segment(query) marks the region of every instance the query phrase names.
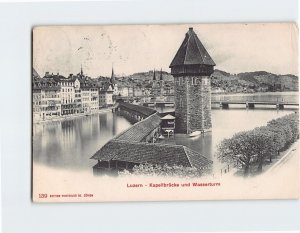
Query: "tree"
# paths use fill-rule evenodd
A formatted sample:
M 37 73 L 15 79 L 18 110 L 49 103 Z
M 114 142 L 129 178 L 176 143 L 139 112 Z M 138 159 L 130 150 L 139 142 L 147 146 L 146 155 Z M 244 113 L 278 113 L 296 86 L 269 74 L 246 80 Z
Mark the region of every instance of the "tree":
M 252 139 L 252 146 L 253 154 L 254 152 L 257 156 L 257 160 L 258 166 L 257 170 L 258 172 L 262 172 L 262 167 L 264 162 L 267 157 L 272 158 L 276 153 L 277 152 L 275 144 L 275 134 L 271 131 L 268 130 L 268 127 L 264 126 L 264 127 L 255 128 L 255 129 L 249 132 L 250 136 Z
M 240 164 L 244 169 L 244 176 L 248 176 L 250 164 L 253 163 L 255 156 L 251 148 L 252 146 L 251 139 L 250 135 L 246 132 L 242 132 L 235 134 L 232 138 L 223 140 L 218 147 L 218 155 L 217 153 L 218 158 L 221 162 L 225 162 L 231 164 L 237 168 Z
M 252 130 L 235 134 L 232 138 L 223 140 L 218 147 L 217 155 L 220 161 L 230 163 L 238 167 L 240 163 L 243 169 L 244 167 L 244 175 L 247 176 L 249 172 L 249 167 L 254 164 L 258 165 L 257 169 L 258 173 L 262 171 L 263 164 L 266 158 L 269 158 L 271 163 L 273 157 L 277 155 L 281 151 L 285 150 L 289 145 L 299 138 L 299 114 L 290 114 L 288 115 L 268 122 L 267 126 L 256 128 Z

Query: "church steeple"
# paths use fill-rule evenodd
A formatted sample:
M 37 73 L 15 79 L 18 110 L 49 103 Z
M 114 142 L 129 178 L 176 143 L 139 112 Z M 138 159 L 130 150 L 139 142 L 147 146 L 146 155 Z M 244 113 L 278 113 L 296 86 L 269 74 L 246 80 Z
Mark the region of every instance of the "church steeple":
M 115 83 L 114 70 L 112 66 L 112 71 L 110 81 L 113 86 Z
M 156 75 L 155 70 L 154 68 L 153 75 L 153 81 L 156 81 Z
M 81 71 L 80 72 L 81 76 L 83 76 L 83 72 L 82 65 L 81 63 Z

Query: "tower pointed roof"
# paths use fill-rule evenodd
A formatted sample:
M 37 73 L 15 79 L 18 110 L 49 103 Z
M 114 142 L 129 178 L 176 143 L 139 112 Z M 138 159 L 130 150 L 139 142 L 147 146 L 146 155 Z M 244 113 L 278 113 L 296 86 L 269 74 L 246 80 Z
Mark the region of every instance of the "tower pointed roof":
M 83 77 L 84 76 L 83 73 L 82 63 L 81 65 L 80 76 Z
M 115 82 L 114 70 L 112 66 L 112 71 L 110 80 L 111 84 L 113 84 L 114 86 Z
M 161 68 L 160 75 L 160 81 L 163 81 L 162 70 Z
M 33 67 L 32 70 L 32 76 L 36 78 L 40 78 L 40 76 Z
M 155 70 L 154 68 L 153 75 L 153 81 L 156 81 L 156 75 Z
M 182 43 L 175 56 L 170 65 L 170 68 L 175 66 L 190 65 L 203 65 L 214 66 L 216 65 L 194 31 L 192 27 L 191 27 L 186 34 L 185 38 Z

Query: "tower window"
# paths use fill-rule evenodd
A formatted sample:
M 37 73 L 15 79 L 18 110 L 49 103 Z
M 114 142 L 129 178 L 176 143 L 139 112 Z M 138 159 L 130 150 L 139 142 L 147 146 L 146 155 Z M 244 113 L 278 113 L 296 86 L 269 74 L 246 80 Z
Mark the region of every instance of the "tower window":
M 198 83 L 197 82 L 197 78 L 196 77 L 192 77 L 192 85 L 197 85 Z
M 179 77 L 179 85 L 182 85 L 183 83 L 183 78 L 181 77 Z
M 179 103 L 179 107 L 183 107 L 182 97 L 181 99 L 180 97 Z

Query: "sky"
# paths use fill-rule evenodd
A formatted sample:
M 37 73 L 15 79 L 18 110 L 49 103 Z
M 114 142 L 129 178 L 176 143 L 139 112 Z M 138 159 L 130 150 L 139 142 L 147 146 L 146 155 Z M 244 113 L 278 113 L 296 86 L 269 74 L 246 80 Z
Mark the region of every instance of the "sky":
M 291 74 L 298 75 L 298 29 L 296 25 L 287 23 L 275 24 L 269 23 L 265 24 L 192 24 L 170 25 L 126 25 L 120 26 L 116 25 L 96 26 L 45 26 L 33 28 L 33 66 L 42 77 L 46 72 L 57 73 L 67 76 L 71 73 L 76 74 L 80 72 L 81 64 L 85 74 L 93 78 L 100 76 L 110 76 L 112 67 L 116 75 L 120 76 L 157 69 L 170 72 L 169 66 L 182 42 L 189 27 L 193 27 L 200 40 L 216 64 L 216 68 L 231 73 L 258 71 L 266 71 L 278 74 Z

